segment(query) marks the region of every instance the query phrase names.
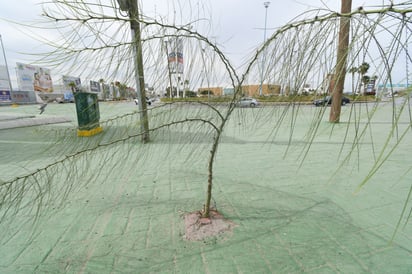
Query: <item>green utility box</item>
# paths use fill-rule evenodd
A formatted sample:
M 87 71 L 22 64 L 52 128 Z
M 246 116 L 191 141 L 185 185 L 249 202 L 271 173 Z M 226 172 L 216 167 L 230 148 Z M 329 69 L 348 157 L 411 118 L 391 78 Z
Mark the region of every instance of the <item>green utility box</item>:
M 78 121 L 78 136 L 91 136 L 100 133 L 102 129 L 99 124 L 100 115 L 97 94 L 91 93 L 82 92 L 78 92 L 74 94 Z

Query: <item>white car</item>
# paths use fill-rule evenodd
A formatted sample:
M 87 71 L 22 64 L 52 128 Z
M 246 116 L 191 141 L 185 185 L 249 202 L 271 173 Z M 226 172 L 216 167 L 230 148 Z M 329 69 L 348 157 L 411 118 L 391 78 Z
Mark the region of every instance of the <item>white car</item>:
M 237 106 L 242 107 L 255 107 L 259 105 L 259 103 L 256 99 L 249 97 L 243 97 L 237 102 Z

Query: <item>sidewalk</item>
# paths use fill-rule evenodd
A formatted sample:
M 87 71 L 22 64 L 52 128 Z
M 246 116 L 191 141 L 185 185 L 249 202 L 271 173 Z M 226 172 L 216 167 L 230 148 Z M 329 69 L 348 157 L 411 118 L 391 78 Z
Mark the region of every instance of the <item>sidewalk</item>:
M 227 233 L 198 242 L 184 241 L 184 214 L 201 209 L 204 203 L 207 180 L 207 163 L 210 147 L 210 136 L 199 128 L 168 127 L 152 134 L 152 143 L 141 145 L 138 137 L 112 143 L 122 136 L 132 136 L 137 124 L 136 115 L 103 123 L 103 133 L 90 138 L 80 138 L 75 136 L 76 122 L 73 104 L 51 105 L 44 114 L 48 117 L 65 117 L 72 122 L 1 130 L 0 139 L 2 179 L 7 180 L 27 173 L 81 149 L 101 145 L 85 155 L 79 155 L 37 177 L 37 183 L 50 182 L 36 223 L 31 223 L 37 208 L 27 208 L 0 225 L 0 273 L 303 273 L 412 273 L 412 224 L 401 225 L 391 244 L 391 240 L 411 184 L 410 157 L 412 150 L 408 114 L 402 115 L 396 132 L 391 135 L 391 103 L 382 105 L 369 123 L 364 106 L 357 105 L 357 123 L 348 123 L 351 105 L 343 107 L 343 122 L 337 125 L 328 124 L 326 112 L 314 138 L 308 134 L 313 126 L 313 118 L 321 108 L 302 106 L 296 109 L 278 106 L 236 110 L 224 133 L 215 162 L 213 194 L 213 205 L 236 225 L 232 233 Z M 205 110 L 192 107 L 177 109 L 157 109 L 151 113 L 153 126 L 170 117 L 180 117 L 187 114 L 198 115 Z M 114 104 L 102 102 L 100 109 L 103 121 L 131 112 L 136 109 L 132 102 Z M 394 144 L 394 139 L 402 137 L 403 132 L 405 136 L 388 159 L 358 193 L 357 188 L 373 167 L 374 161 L 386 156 Z M 11 113 L 17 116 L 35 115 L 35 105 L 15 109 L 0 109 L 0 113 Z M 362 134 L 358 144 L 353 145 L 354 137 Z M 278 130 L 272 129 L 280 119 L 282 124 Z M 298 119 L 292 119 L 291 112 L 298 113 Z

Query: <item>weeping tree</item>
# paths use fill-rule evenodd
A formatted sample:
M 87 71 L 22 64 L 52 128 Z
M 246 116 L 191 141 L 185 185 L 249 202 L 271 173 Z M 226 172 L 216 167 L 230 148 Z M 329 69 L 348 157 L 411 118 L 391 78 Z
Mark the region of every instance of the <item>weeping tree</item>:
M 224 83 L 231 86 L 234 91 L 228 103 L 223 106 L 201 101 L 187 101 L 183 103 L 198 104 L 200 108 L 207 107 L 206 115 L 202 112 L 184 112 L 183 117 L 175 115 L 170 109 L 176 112 L 182 103 L 168 103 L 150 111 L 140 123 L 150 120 L 150 128 L 127 130 L 109 136 L 103 135 L 83 144 L 72 151 L 68 151 L 59 159 L 33 171 L 1 183 L 0 188 L 1 207 L 3 211 L 3 219 L 29 203 L 39 215 L 44 207 L 44 198 L 64 200 L 77 185 L 77 181 L 84 173 L 74 174 L 69 178 L 59 178 L 67 181 L 63 194 L 55 196 L 53 174 L 61 168 L 78 165 L 83 155 L 91 155 L 94 151 L 121 144 L 127 140 L 175 127 L 196 130 L 209 137 L 207 164 L 207 185 L 201 215 L 210 218 L 215 161 L 224 130 L 236 108 L 236 102 L 243 95 L 242 85 L 257 82 L 263 74 L 266 82 L 277 83 L 285 90 L 298 90 L 312 79 L 318 80 L 317 91 L 331 85 L 325 76 L 334 72 L 334 103 L 330 121 L 339 122 L 340 103 L 347 67 L 352 66 L 360 60 L 367 62 L 371 57 L 369 51 L 374 50 L 379 56 L 376 67 L 381 79 L 391 82 L 391 70 L 399 56 L 400 35 L 404 28 L 410 28 L 411 5 L 387 6 L 369 10 L 362 8 L 350 12 L 350 0 L 342 4 L 342 13 L 316 10 L 275 30 L 263 44 L 248 55 L 246 64 L 237 69 L 214 41 L 202 32 L 207 33 L 211 30 L 195 18 L 182 25 L 167 22 L 164 18 L 151 18 L 142 14 L 133 17 L 122 12 L 116 2 L 106 5 L 99 1 L 53 0 L 46 5 L 43 14 L 62 34 L 61 39 L 47 43 L 55 49 L 41 60 L 63 71 L 77 71 L 86 77 L 96 72 L 87 69 L 91 67 L 105 67 L 99 78 L 111 80 L 122 79 L 128 85 L 135 84 L 136 68 L 135 49 L 136 43 L 141 43 L 142 61 L 146 83 L 168 83 L 172 81 L 165 55 L 165 43 L 177 37 L 184 37 L 190 51 L 200 53 L 188 58 L 189 73 L 186 77 L 192 85 L 208 83 Z M 314 140 L 326 108 L 322 108 L 313 121 L 313 125 L 307 135 L 310 141 Z M 141 25 L 141 39 L 131 39 L 129 30 L 130 22 Z M 386 46 L 375 34 L 386 30 L 394 42 Z M 387 156 L 382 153 L 364 183 L 375 173 Z M 284 111 L 297 111 L 299 97 L 294 93 L 295 98 Z M 384 25 L 385 20 L 393 20 L 399 27 L 388 29 Z M 273 126 L 275 132 L 284 121 L 283 114 Z M 25 193 L 30 191 L 36 193 L 29 202 L 25 202 Z M 262 54 L 266 54 L 264 71 L 259 64 Z M 352 142 L 358 143 L 367 130 L 363 130 Z M 308 144 L 301 155 L 307 155 L 311 148 Z M 293 135 L 293 120 L 291 122 L 290 141 Z M 136 114 L 118 117 L 119 121 Z M 348 34 L 348 28 L 352 29 L 351 40 Z M 28 181 L 36 183 L 27 188 Z

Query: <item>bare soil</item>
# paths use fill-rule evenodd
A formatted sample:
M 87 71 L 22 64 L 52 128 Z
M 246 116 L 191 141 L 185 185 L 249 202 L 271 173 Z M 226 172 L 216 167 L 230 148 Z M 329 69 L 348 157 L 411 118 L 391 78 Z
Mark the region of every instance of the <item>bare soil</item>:
M 185 228 L 185 232 L 184 239 L 191 241 L 200 241 L 210 237 L 223 236 L 230 236 L 236 224 L 231 221 L 226 219 L 216 210 L 210 210 L 210 218 L 201 218 L 201 212 L 199 211 L 189 213 L 184 216 Z

